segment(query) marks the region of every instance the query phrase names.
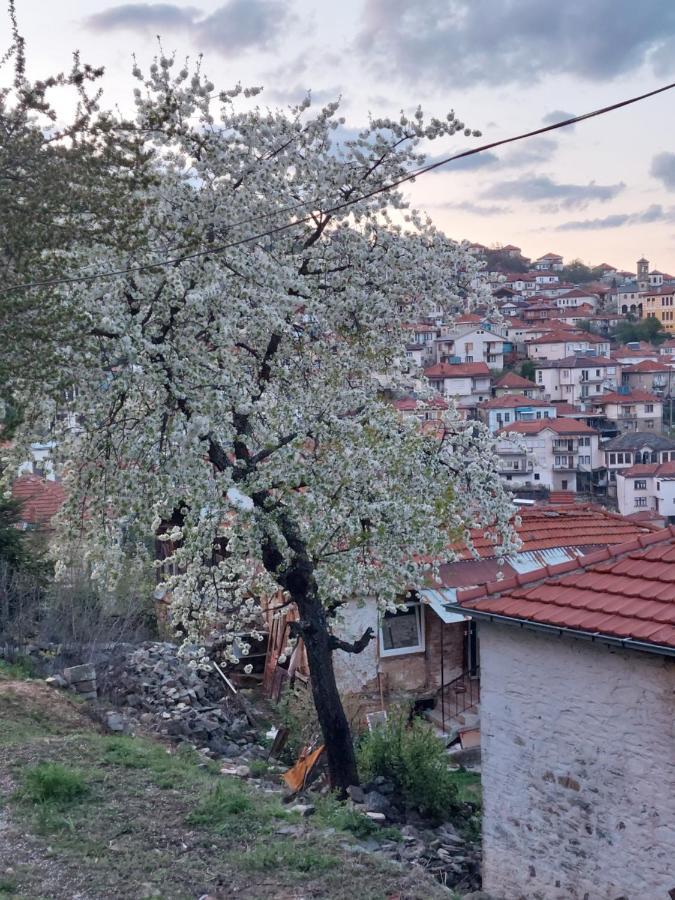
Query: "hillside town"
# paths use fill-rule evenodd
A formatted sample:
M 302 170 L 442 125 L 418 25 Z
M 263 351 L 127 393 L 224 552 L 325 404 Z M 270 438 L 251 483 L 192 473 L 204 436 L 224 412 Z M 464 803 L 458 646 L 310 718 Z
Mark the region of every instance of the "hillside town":
M 675 18 L 663 4 L 554 2 L 442 0 L 433 4 L 371 0 L 316 10 L 309 0 L 209 0 L 205 4 L 70 2 L 69 12 L 7 0 L 0 69 L 0 900 L 352 900 L 639 900 L 675 900 L 675 284 L 673 246 L 675 158 L 669 133 L 675 82 L 666 83 Z M 61 52 L 73 32 L 87 43 L 64 68 Z

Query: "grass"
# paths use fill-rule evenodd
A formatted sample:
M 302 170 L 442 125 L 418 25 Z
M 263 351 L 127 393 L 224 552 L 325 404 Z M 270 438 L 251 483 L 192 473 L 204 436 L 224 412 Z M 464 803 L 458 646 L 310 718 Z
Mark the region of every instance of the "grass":
M 402 837 L 398 829 L 390 827 L 383 828 L 361 812 L 342 803 L 332 794 L 325 797 L 318 797 L 315 802 L 316 810 L 316 819 L 327 827 L 331 827 L 343 832 L 351 834 L 357 838 L 364 839 L 370 837 L 374 837 L 380 840 L 391 840 L 400 841 Z
M 359 900 L 378 900 L 399 894 L 409 900 L 448 900 L 447 892 L 422 872 L 410 872 L 369 854 L 352 852 L 350 846 L 363 825 L 329 799 L 325 812 L 303 820 L 282 806 L 278 792 L 267 792 L 241 779 L 220 775 L 219 767 L 193 752 L 176 752 L 157 741 L 138 737 L 101 735 L 69 697 L 39 682 L 0 682 L 0 736 L 11 732 L 10 751 L 0 751 L 0 813 L 3 818 L 0 869 L 0 898 L 69 900 L 78 895 L 120 900 L 140 896 L 141 886 L 164 900 L 191 900 L 202 895 L 254 897 L 259 900 L 302 895 L 307 900 L 353 900 L 354 885 L 359 884 Z M 324 834 L 329 823 L 337 830 L 331 835 Z
M 457 790 L 458 800 L 463 803 L 470 803 L 480 809 L 482 804 L 481 778 L 479 774 L 467 770 L 463 768 L 451 772 L 450 776 Z
M 238 854 L 237 858 L 244 869 L 260 872 L 271 872 L 283 868 L 295 873 L 311 874 L 322 873 L 337 867 L 339 863 L 334 852 L 330 852 L 329 848 L 321 849 L 317 847 L 303 845 L 295 843 L 277 841 L 271 843 L 258 846 L 247 852 Z
M 20 658 L 14 662 L 10 662 L 4 659 L 0 659 L 0 677 L 23 680 L 35 677 L 35 669 L 33 664 L 29 658 Z
M 48 762 L 39 764 L 24 771 L 23 785 L 18 795 L 23 801 L 35 804 L 67 804 L 81 799 L 89 793 L 89 786 L 80 772 L 57 763 Z

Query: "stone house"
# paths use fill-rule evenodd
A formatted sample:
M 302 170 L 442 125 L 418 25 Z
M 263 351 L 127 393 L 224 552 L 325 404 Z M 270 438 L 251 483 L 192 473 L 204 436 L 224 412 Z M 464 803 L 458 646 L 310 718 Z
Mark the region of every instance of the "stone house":
M 480 641 L 483 810 L 483 890 L 500 897 L 549 900 L 660 900 L 675 896 L 673 797 L 675 793 L 673 698 L 675 694 L 675 526 L 574 559 L 459 594 L 455 609 L 471 615 L 478 624 Z

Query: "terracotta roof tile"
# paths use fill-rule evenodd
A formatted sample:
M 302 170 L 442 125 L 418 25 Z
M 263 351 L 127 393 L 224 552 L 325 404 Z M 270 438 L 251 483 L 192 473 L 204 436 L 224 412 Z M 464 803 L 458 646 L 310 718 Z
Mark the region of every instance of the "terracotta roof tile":
M 675 525 L 599 551 L 558 566 L 551 566 L 489 584 L 485 587 L 458 592 L 458 603 L 470 612 L 500 616 L 610 637 L 654 644 L 675 649 Z
M 536 388 L 540 390 L 541 386 L 518 374 L 513 372 L 508 372 L 496 381 L 494 385 L 495 388 L 529 388 L 527 389 Z
M 615 404 L 624 405 L 630 405 L 634 403 L 661 403 L 662 401 L 655 395 L 646 391 L 636 389 L 627 394 L 621 394 L 617 392 L 609 392 L 599 397 L 593 398 L 593 403 L 596 405 Z
M 490 370 L 486 362 L 474 362 L 472 363 L 440 363 L 424 369 L 426 378 L 448 378 L 487 375 L 490 375 Z
M 508 425 L 496 433 L 502 434 L 513 432 L 523 434 L 537 434 L 546 429 L 550 430 L 558 434 L 597 434 L 597 431 L 584 423 L 575 419 L 564 417 L 558 418 L 545 418 L 530 422 L 525 422 L 521 421 Z
M 26 475 L 17 479 L 12 486 L 12 496 L 21 502 L 21 520 L 30 525 L 47 525 L 63 504 L 65 497 L 65 493 L 61 484 L 52 480 L 44 479 L 34 475 Z

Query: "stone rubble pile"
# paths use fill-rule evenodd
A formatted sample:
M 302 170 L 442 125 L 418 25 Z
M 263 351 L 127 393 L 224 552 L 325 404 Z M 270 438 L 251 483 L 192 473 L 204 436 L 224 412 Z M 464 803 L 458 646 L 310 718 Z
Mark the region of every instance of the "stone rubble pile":
M 461 834 L 448 821 L 435 828 L 413 810 L 407 809 L 397 796 L 394 784 L 381 775 L 360 787 L 347 789 L 354 807 L 362 811 L 372 820 L 384 826 L 396 826 L 404 839 L 378 841 L 374 838 L 362 842 L 366 852 L 378 852 L 390 859 L 423 868 L 443 884 L 457 891 L 475 891 L 481 888 L 481 852 L 480 841 Z M 468 805 L 462 817 L 470 823 L 475 811 Z M 478 834 L 479 826 L 476 820 L 474 832 Z

